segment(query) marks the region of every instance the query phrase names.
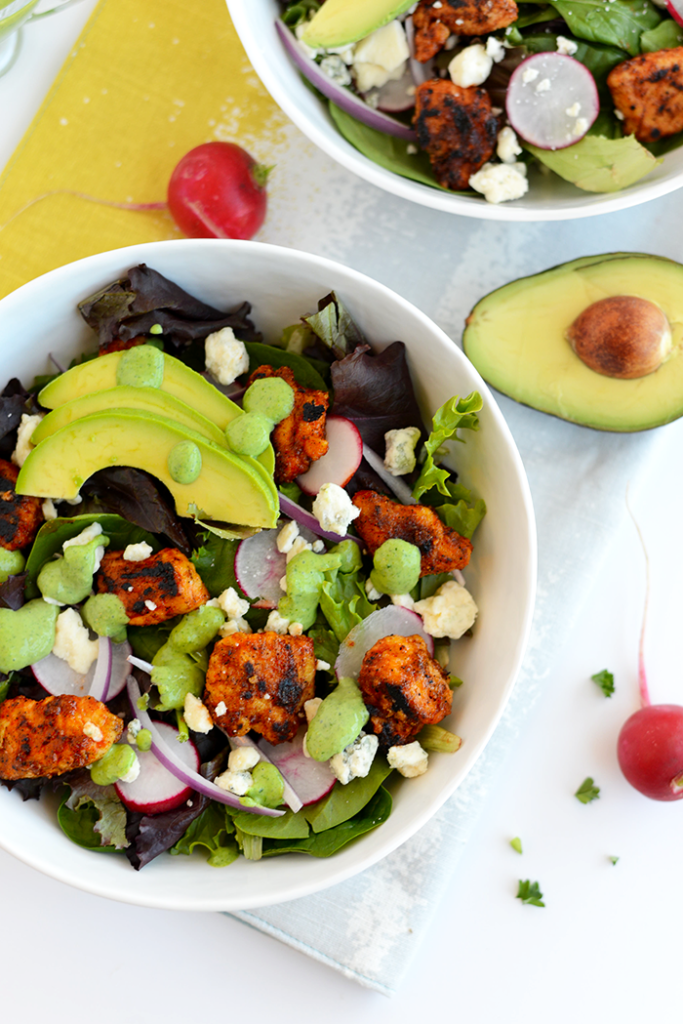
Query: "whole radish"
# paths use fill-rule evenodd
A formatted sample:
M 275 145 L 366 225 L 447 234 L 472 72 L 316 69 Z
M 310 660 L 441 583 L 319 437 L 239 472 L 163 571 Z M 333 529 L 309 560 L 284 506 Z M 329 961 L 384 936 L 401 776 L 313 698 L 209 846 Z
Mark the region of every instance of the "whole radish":
M 649 798 L 662 801 L 673 801 L 683 798 L 683 706 L 651 703 L 644 663 L 644 642 L 649 596 L 649 562 L 640 529 L 635 523 L 645 553 L 647 574 L 646 597 L 640 641 L 639 658 L 639 684 L 641 708 L 628 719 L 622 728 L 618 737 L 617 750 L 619 765 L 627 781 L 636 789 Z
M 176 166 L 169 181 L 167 197 L 169 210 L 179 228 L 190 237 L 249 239 L 255 234 L 264 222 L 267 204 L 266 181 L 269 169 L 257 163 L 244 149 L 233 143 L 216 141 L 203 144 L 186 153 Z

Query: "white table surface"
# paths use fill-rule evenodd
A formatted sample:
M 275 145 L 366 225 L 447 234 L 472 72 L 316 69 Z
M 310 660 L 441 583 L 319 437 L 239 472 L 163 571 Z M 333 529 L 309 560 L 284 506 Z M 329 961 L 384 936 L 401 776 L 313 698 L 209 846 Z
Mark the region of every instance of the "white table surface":
M 567 636 L 564 652 L 489 801 L 408 978 L 394 1001 L 364 990 L 327 968 L 223 915 L 162 912 L 111 903 L 53 882 L 0 851 L 1 895 L 0 962 L 3 966 L 2 1020 L 61 1024 L 93 1014 L 99 1022 L 180 1020 L 217 1014 L 235 1019 L 302 1021 L 312 1014 L 331 1023 L 353 1020 L 466 1020 L 481 1024 L 531 1024 L 679 1019 L 679 923 L 683 910 L 680 847 L 683 805 L 652 803 L 631 790 L 621 777 L 614 753 L 619 726 L 637 707 L 637 650 L 644 589 L 644 563 L 633 526 L 627 522 L 619 532 L 600 579 L 590 588 L 579 623 Z M 652 565 L 652 598 L 647 657 L 654 701 L 683 702 L 683 639 L 679 580 L 683 570 L 680 517 L 683 500 L 679 425 L 669 428 L 668 454 L 651 466 L 633 504 L 647 541 Z M 588 252 L 643 248 L 682 258 L 679 215 L 675 235 L 666 235 L 683 204 L 671 196 L 638 211 L 564 225 L 489 227 L 441 216 L 433 239 L 434 259 L 441 258 L 439 239 L 466 236 L 468 248 L 500 246 L 509 252 L 502 281 L 529 271 L 521 255 L 531 244 L 562 259 Z M 27 28 L 21 61 L 0 83 L 0 167 L 5 165 L 95 2 L 86 0 L 58 17 Z M 385 260 L 375 235 L 357 256 L 357 266 L 394 285 L 433 315 L 441 308 L 413 274 L 408 285 L 401 266 L 409 257 L 409 241 L 399 236 Z M 262 238 L 335 255 L 306 227 L 287 223 L 283 212 L 274 210 L 272 234 Z M 540 881 L 547 908 L 524 906 L 514 898 L 519 877 Z M 617 693 L 607 701 L 588 677 L 606 665 L 615 673 Z M 435 216 L 393 199 L 392 210 L 434 232 Z M 584 807 L 572 795 L 587 774 L 601 786 L 601 799 Z M 352 181 L 347 187 L 366 190 L 369 202 L 382 201 L 375 189 Z M 521 836 L 525 851 L 521 857 L 508 846 L 511 837 Z M 472 301 L 489 289 L 480 281 Z M 352 177 L 336 170 L 338 181 Z

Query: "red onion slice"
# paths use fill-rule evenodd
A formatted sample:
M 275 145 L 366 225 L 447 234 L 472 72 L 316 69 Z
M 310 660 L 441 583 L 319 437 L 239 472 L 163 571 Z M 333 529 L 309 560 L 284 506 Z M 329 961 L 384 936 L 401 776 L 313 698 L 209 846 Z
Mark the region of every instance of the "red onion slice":
M 406 505 L 416 504 L 416 499 L 413 498 L 410 487 L 399 477 L 393 476 L 386 468 L 383 461 L 377 453 L 364 443 L 363 448 L 363 456 L 368 463 L 375 472 L 392 491 L 401 502 Z
M 667 0 L 666 7 L 673 18 L 680 26 L 683 26 L 683 0 Z
M 408 141 L 416 141 L 415 132 L 408 126 L 369 106 L 346 88 L 337 84 L 323 72 L 315 62 L 305 55 L 299 43 L 282 21 L 276 20 L 276 29 L 288 54 L 301 72 L 321 93 L 350 115 L 374 129 Z
M 420 636 L 425 642 L 431 656 L 434 648 L 433 639 L 424 629 L 421 617 L 415 612 L 399 606 L 391 605 L 372 613 L 360 623 L 353 627 L 341 645 L 334 668 L 337 678 L 348 677 L 357 678 L 365 655 L 377 641 L 387 636 L 394 635 L 406 637 L 414 635 Z
M 546 51 L 531 55 L 519 64 L 510 77 L 506 99 L 506 112 L 511 125 L 521 138 L 540 149 L 553 150 L 567 148 L 582 139 L 599 114 L 599 98 L 595 80 L 587 67 L 570 56 L 553 51 Z
M 156 724 L 146 711 L 137 706 L 141 696 L 138 684 L 134 677 L 130 676 L 127 682 L 128 695 L 133 713 L 141 723 L 142 727 L 148 729 L 152 735 L 152 750 L 160 762 L 180 781 L 191 787 L 195 791 L 221 803 L 234 807 L 242 811 L 274 817 L 282 816 L 283 811 L 269 808 L 243 805 L 238 796 L 222 789 L 187 767 L 173 749 L 169 746 L 161 735 Z
M 111 676 L 112 664 L 112 644 L 110 640 L 103 637 L 99 637 L 99 651 L 95 671 L 90 688 L 89 695 L 100 701 L 104 702 L 109 699 L 109 688 Z
M 299 524 L 318 536 L 336 544 L 344 540 L 351 540 L 362 547 L 362 541 L 359 537 L 348 534 L 342 535 L 323 530 L 315 517 L 293 501 L 280 492 L 279 497 L 281 512 L 291 519 L 296 520 Z

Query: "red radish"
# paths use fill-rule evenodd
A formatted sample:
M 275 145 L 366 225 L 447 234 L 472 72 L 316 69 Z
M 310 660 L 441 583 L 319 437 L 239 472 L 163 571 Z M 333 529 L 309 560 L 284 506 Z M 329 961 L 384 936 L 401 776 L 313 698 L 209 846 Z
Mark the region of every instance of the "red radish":
M 258 164 L 246 151 L 236 144 L 216 141 L 203 144 L 188 152 L 175 167 L 168 185 L 168 207 L 179 228 L 189 237 L 251 239 L 264 222 L 267 202 L 265 185 L 268 169 Z
M 159 760 L 152 750 L 146 751 L 136 751 L 140 764 L 140 773 L 134 782 L 117 782 L 114 787 L 120 799 L 129 810 L 136 811 L 147 814 L 158 814 L 175 809 L 192 797 L 193 792 L 190 787 L 177 779 Z M 170 724 L 157 722 L 156 727 L 163 739 L 177 751 L 178 756 L 190 771 L 197 772 L 200 764 L 199 753 L 190 739 L 182 743 L 178 742 L 178 730 Z
M 271 609 L 276 608 L 283 592 L 280 586 L 280 579 L 286 574 L 287 556 L 278 550 L 276 541 L 281 527 L 269 530 L 263 530 L 253 536 L 242 541 L 237 548 L 234 564 L 234 569 L 238 584 L 245 595 L 252 599 L 258 599 L 257 606 Z M 309 544 L 316 540 L 316 536 L 304 528 L 299 532 Z
M 670 14 L 679 25 L 683 26 L 683 0 L 667 0 L 666 7 Z
M 345 417 L 331 415 L 326 418 L 326 435 L 329 447 L 327 453 L 312 463 L 308 471 L 297 478 L 297 483 L 301 490 L 310 495 L 316 495 L 324 483 L 334 483 L 344 487 L 356 472 L 363 458 L 363 444 L 361 436 L 355 425 Z
M 259 751 L 266 756 L 271 763 L 275 765 L 294 790 L 304 806 L 317 802 L 330 792 L 335 783 L 336 778 L 330 769 L 327 762 L 318 762 L 303 754 L 303 741 L 306 730 L 300 729 L 293 741 L 274 746 L 263 740 L 258 745 Z
M 353 627 L 340 646 L 338 656 L 334 667 L 337 678 L 348 677 L 357 678 L 366 652 L 372 648 L 377 641 L 387 636 L 393 635 L 406 636 L 419 635 L 425 642 L 431 656 L 434 648 L 433 638 L 425 632 L 421 617 L 415 612 L 400 606 L 391 605 L 372 613 L 360 623 Z
M 230 736 L 229 741 L 232 750 L 242 747 L 250 747 L 256 750 L 263 761 L 269 763 L 273 763 L 260 744 L 256 742 L 248 736 L 238 736 L 234 737 Z M 283 795 L 285 803 L 295 813 L 299 811 L 304 804 L 285 777 Z M 270 746 L 264 742 L 265 746 Z
M 407 67 L 401 78 L 397 80 L 390 80 L 375 93 L 377 101 L 377 109 L 389 113 L 401 112 L 412 109 L 415 105 L 415 82 L 411 70 Z
M 111 700 L 121 692 L 125 685 L 129 672 L 127 659 L 131 651 L 129 643 L 114 644 L 108 638 L 100 637 L 98 657 L 85 675 L 77 673 L 63 660 L 52 653 L 31 666 L 34 675 L 39 683 L 52 695 L 68 694 L 77 696 L 90 695 L 104 702 Z
M 579 141 L 586 133 L 599 114 L 599 98 L 596 84 L 592 74 L 584 65 L 570 56 L 553 51 L 545 51 L 530 55 L 516 67 L 510 78 L 506 99 L 506 111 L 510 124 L 521 138 L 540 149 L 553 150 L 565 148 Z
M 238 809 L 273 817 L 280 816 L 285 812 L 264 807 L 245 807 L 238 796 L 218 786 L 187 766 L 180 756 L 177 749 L 180 745 L 174 741 L 169 744 L 159 729 L 160 723 L 152 720 L 146 710 L 140 706 L 141 694 L 137 681 L 133 676 L 129 676 L 127 683 L 128 696 L 131 708 L 143 727 L 152 733 L 152 751 L 158 759 L 181 783 L 210 798 Z
M 289 56 L 304 76 L 325 96 L 346 112 L 360 121 L 377 130 L 409 141 L 416 141 L 416 134 L 409 126 L 371 107 L 347 88 L 336 83 L 321 70 L 317 63 L 306 55 L 298 42 L 291 32 L 280 20 L 276 20 L 276 30 Z
M 620 767 L 627 781 L 642 794 L 652 799 L 663 801 L 673 801 L 683 798 L 683 707 L 669 704 L 651 705 L 644 661 L 644 644 L 650 588 L 649 561 L 640 529 L 634 518 L 634 522 L 645 555 L 646 565 L 646 593 L 639 647 L 639 684 L 641 708 L 626 721 L 619 734 L 617 746 L 617 754 Z

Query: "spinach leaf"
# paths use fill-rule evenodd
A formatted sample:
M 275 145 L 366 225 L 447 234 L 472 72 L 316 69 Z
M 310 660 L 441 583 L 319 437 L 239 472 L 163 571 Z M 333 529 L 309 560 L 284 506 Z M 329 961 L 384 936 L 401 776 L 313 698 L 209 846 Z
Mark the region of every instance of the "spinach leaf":
M 552 21 L 557 18 L 556 12 L 550 4 L 537 8 L 521 4 L 519 7 L 519 14 L 512 27 L 519 36 L 513 40 L 509 37 L 513 34 L 508 32 L 506 37 L 509 42 L 520 42 L 522 38 L 520 32 L 521 29 L 537 24 Z
M 356 778 L 344 786 L 336 783 L 331 791 L 322 801 L 303 809 L 303 813 L 313 829 L 314 833 L 320 833 L 335 827 L 357 815 L 369 802 L 392 770 L 384 757 L 377 755 L 366 778 Z
M 620 48 L 633 57 L 641 52 L 640 38 L 643 33 L 656 27 L 664 16 L 650 0 L 612 0 L 608 3 L 603 0 L 551 0 L 552 5 L 565 21 L 574 35 L 588 42 L 599 43 Z
M 210 866 L 219 867 L 227 866 L 239 857 L 238 845 L 230 837 L 234 831 L 234 826 L 223 805 L 212 801 L 190 825 L 185 833 L 168 851 L 173 855 L 189 855 L 202 846 L 209 853 L 208 862 Z
M 103 533 L 110 538 L 109 550 L 122 550 L 129 544 L 135 544 L 145 541 L 156 551 L 160 549 L 160 544 L 152 534 L 119 516 L 112 514 L 89 514 L 66 518 L 59 517 L 45 523 L 38 532 L 25 567 L 30 582 L 34 584 L 43 565 L 55 555 L 61 552 L 63 542 L 76 536 L 93 523 L 97 522 L 101 524 Z
M 63 831 L 71 841 L 86 849 L 111 852 L 116 849 L 114 845 L 103 846 L 101 836 L 93 830 L 100 819 L 99 812 L 93 803 L 88 801 L 81 803 L 77 809 L 72 809 L 67 806 L 68 794 L 63 798 L 57 813 L 57 820 Z
M 263 815 L 244 812 L 239 812 L 232 814 L 234 824 L 243 834 L 279 839 L 304 839 L 308 837 L 310 829 L 302 809 L 295 814 L 289 809 L 283 816 L 274 818 Z
M 320 372 L 324 367 L 327 372 L 327 365 L 317 360 L 313 361 L 307 358 L 271 345 L 253 342 L 245 343 L 250 362 L 249 369 L 250 374 L 263 365 L 279 368 L 285 366 L 291 369 L 298 384 L 302 387 L 325 391 L 329 390 Z
M 643 33 L 640 40 L 642 53 L 655 52 L 664 49 L 675 48 L 683 45 L 683 27 L 679 26 L 672 18 L 665 18 L 658 26 Z
M 387 820 L 391 811 L 392 803 L 391 795 L 381 787 L 371 800 L 357 816 L 323 832 L 310 835 L 307 839 L 279 841 L 264 839 L 262 856 L 267 857 L 292 852 L 306 853 L 316 857 L 329 857 L 351 841 L 373 829 Z
M 234 569 L 235 556 L 239 541 L 223 539 L 213 533 L 205 532 L 202 538 L 202 546 L 194 552 L 191 559 L 200 576 L 212 597 L 218 597 L 226 588 L 233 587 L 242 598 L 245 596 L 238 584 Z
M 344 138 L 370 160 L 390 171 L 434 188 L 442 189 L 434 176 L 428 156 L 424 151 L 408 152 L 410 143 L 372 128 L 355 119 L 331 102 L 329 106 L 330 114 L 337 128 Z M 472 195 L 471 191 L 453 194 L 463 194 Z
M 613 139 L 589 134 L 577 143 L 563 150 L 541 150 L 526 143 L 524 147 L 538 159 L 561 177 L 587 191 L 598 192 L 618 191 L 637 181 L 654 169 L 661 160 L 656 158 L 632 136 Z
M 171 629 L 179 620 L 175 618 L 160 625 L 155 626 L 127 627 L 127 639 L 131 646 L 135 657 L 151 663 L 155 655 L 168 639 Z
M 316 625 L 308 631 L 308 635 L 314 642 L 314 651 L 316 659 L 322 660 L 333 666 L 339 653 L 339 643 L 333 631 L 316 622 Z M 324 621 L 321 617 L 320 622 Z

